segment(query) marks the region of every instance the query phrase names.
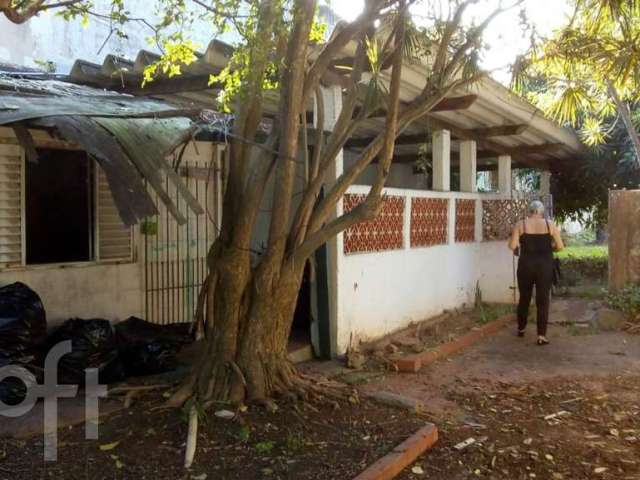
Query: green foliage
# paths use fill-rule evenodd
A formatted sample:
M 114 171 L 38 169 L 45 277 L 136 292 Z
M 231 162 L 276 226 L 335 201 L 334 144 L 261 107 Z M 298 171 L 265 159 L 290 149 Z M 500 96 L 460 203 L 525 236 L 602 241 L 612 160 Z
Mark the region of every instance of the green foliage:
M 201 46 L 188 40 L 178 42 L 168 41 L 164 43 L 164 53 L 161 59 L 145 68 L 143 77 L 144 79 L 142 85 L 143 87 L 161 73 L 162 74 L 171 78 L 182 73 L 181 67 L 189 65 L 197 60 L 196 52 Z
M 566 249 L 556 254 L 560 261 L 562 278 L 560 287 L 572 287 L 590 285 L 606 285 L 608 273 L 608 248 L 605 246 L 575 246 L 566 248 Z
M 570 22 L 551 37 L 533 48 L 529 56 L 520 60 L 514 72 L 514 86 L 553 118 L 562 123 L 567 123 L 581 128 L 581 136 L 586 143 L 592 145 L 601 144 L 606 139 L 616 108 L 612 92 L 616 92 L 621 100 L 633 103 L 639 99 L 640 89 L 640 50 L 636 47 L 640 32 L 640 13 L 637 0 L 576 0 L 574 13 Z
M 608 131 L 606 143 L 590 149 L 582 159 L 570 168 L 554 172 L 552 178 L 551 191 L 554 197 L 554 215 L 561 220 L 569 219 L 579 221 L 592 228 L 597 228 L 606 225 L 608 214 L 608 197 L 610 189 L 621 188 L 636 189 L 640 183 L 640 171 L 636 165 L 635 154 L 627 131 L 621 124 L 617 124 Z M 637 119 L 637 110 L 633 110 Z
M 478 322 L 483 325 L 491 322 L 503 316 L 508 314 L 513 313 L 513 306 L 505 304 L 497 304 L 481 303 L 475 309 L 474 314 Z
M 251 433 L 250 427 L 247 425 L 242 425 L 239 429 L 237 434 L 237 438 L 243 443 L 247 443 L 249 441 Z
M 502 304 L 493 304 L 485 303 L 482 298 L 482 294 L 478 281 L 476 285 L 474 303 L 474 315 L 478 322 L 482 324 L 485 324 L 495 320 L 502 316 L 513 312 L 513 306 Z
M 608 247 L 601 245 L 593 245 L 589 246 L 583 245 L 585 246 L 573 246 L 565 248 L 564 250 L 556 254 L 559 259 L 580 259 L 599 260 L 608 258 Z
M 297 451 L 301 449 L 305 446 L 305 441 L 303 432 L 296 432 L 294 433 L 289 433 L 286 440 L 286 447 L 288 451 L 293 452 Z
M 640 314 L 640 285 L 636 284 L 631 284 L 618 291 L 609 293 L 606 298 L 607 303 L 610 307 L 621 311 L 626 314 L 629 318 L 633 318 Z
M 209 419 L 207 411 L 202 402 L 200 402 L 192 400 L 184 404 L 184 405 L 180 411 L 180 418 L 182 422 L 187 423 L 189 422 L 190 413 L 192 406 L 195 406 L 197 417 L 200 422 L 206 423 Z
M 257 454 L 262 455 L 266 455 L 270 454 L 273 449 L 275 445 L 272 441 L 263 441 L 265 442 L 260 442 L 256 443 L 255 447 L 254 447 Z

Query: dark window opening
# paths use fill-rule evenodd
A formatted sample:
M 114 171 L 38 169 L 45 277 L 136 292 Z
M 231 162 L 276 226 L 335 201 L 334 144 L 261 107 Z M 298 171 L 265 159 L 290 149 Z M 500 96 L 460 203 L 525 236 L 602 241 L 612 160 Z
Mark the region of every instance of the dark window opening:
M 75 151 L 38 149 L 38 163 L 26 162 L 25 185 L 26 225 L 26 264 L 42 264 L 89 261 L 92 257 L 93 233 L 93 179 L 91 163 L 85 152 Z

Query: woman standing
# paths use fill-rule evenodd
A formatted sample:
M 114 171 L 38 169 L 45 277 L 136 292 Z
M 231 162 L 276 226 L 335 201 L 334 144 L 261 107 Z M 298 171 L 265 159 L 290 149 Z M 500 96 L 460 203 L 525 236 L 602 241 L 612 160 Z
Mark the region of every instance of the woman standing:
M 547 220 L 544 215 L 545 208 L 542 202 L 536 200 L 529 204 L 527 218 L 520 221 L 514 226 L 508 247 L 519 255 L 517 277 L 520 296 L 517 312 L 518 322 L 518 337 L 524 336 L 528 316 L 528 312 L 534 286 L 536 290 L 537 324 L 537 345 L 545 345 L 549 343 L 546 335 L 549 311 L 550 295 L 553 279 L 553 251 L 563 250 L 564 246 L 559 230 L 553 222 Z

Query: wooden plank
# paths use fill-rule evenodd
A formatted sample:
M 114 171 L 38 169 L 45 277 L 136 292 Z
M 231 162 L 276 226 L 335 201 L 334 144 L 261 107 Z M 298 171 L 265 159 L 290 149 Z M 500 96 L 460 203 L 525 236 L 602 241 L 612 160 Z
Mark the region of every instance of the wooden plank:
M 471 129 L 466 129 L 469 135 L 472 135 L 487 138 L 491 137 L 506 136 L 519 135 L 525 132 L 529 126 L 526 124 L 516 124 L 512 125 L 507 125 L 487 127 Z
M 608 219 L 609 241 L 609 289 L 618 290 L 632 283 L 636 284 L 640 283 L 640 251 L 638 247 L 640 243 L 640 190 L 613 190 L 609 192 Z

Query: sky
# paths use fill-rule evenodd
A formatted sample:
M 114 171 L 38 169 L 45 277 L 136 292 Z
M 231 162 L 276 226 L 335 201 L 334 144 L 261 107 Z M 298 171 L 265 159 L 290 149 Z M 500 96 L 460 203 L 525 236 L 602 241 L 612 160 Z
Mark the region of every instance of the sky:
M 507 66 L 512 63 L 518 54 L 524 52 L 530 44 L 529 39 L 525 37 L 519 24 L 518 10 L 516 9 L 502 14 L 493 21 L 485 33 L 485 40 L 489 47 L 484 56 L 482 66 L 487 70 L 491 71 L 492 76 L 503 83 L 508 83 L 510 76 Z M 547 35 L 560 26 L 566 21 L 570 10 L 568 0 L 525 0 L 524 4 L 529 21 L 534 24 L 540 34 Z M 346 20 L 353 20 L 362 9 L 363 0 L 331 0 L 331 7 L 340 16 Z M 483 19 L 497 4 L 496 0 L 486 0 L 468 11 L 467 22 L 474 18 Z M 415 7 L 415 14 L 420 14 L 420 6 Z

